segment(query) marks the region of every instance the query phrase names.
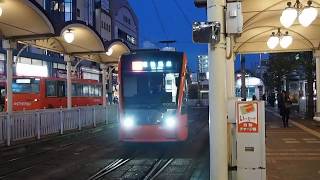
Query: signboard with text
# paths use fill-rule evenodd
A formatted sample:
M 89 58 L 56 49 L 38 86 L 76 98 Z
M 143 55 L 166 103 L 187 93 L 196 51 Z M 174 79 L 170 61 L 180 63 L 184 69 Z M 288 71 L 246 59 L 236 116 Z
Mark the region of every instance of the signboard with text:
M 237 116 L 237 125 L 238 133 L 258 133 L 259 126 L 258 121 L 258 103 L 256 102 L 237 102 L 236 106 Z

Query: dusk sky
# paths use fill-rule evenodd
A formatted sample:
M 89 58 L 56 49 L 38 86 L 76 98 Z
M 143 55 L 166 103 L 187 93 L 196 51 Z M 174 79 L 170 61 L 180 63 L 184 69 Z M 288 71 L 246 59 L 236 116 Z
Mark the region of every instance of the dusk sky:
M 129 0 L 129 2 L 135 11 L 139 20 L 140 42 L 140 48 L 162 48 L 164 45 L 157 43 L 162 40 L 173 40 L 178 41 L 173 46 L 177 48 L 178 51 L 186 52 L 188 58 L 189 64 L 193 71 L 196 71 L 197 65 L 197 55 L 207 55 L 207 44 L 194 44 L 192 41 L 192 21 L 204 21 L 207 19 L 205 9 L 199 9 L 194 6 L 194 0 Z M 258 65 L 259 55 L 246 55 L 246 66 L 251 69 Z M 240 64 L 237 60 L 236 65 L 236 69 L 240 68 Z M 262 56 L 266 58 L 266 55 Z

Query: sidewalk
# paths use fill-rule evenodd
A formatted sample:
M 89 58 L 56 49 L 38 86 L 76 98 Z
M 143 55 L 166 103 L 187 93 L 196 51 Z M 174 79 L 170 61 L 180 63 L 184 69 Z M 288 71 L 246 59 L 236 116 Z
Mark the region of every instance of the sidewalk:
M 267 159 L 267 180 L 316 180 L 320 179 L 320 132 L 319 127 L 315 126 L 312 120 L 302 119 L 294 113 L 289 123 L 289 128 L 283 128 L 281 118 L 277 110 L 267 106 L 266 111 L 266 126 L 267 130 L 266 132 L 267 136 L 266 141 L 267 153 L 266 151 Z
M 291 124 L 299 125 L 300 124 L 312 130 L 320 133 L 320 122 L 318 122 L 312 119 L 308 119 L 301 113 L 295 112 L 297 111 L 292 111 L 290 114 L 290 118 Z M 278 108 L 276 107 L 267 106 L 266 109 L 267 112 L 274 113 L 272 114 L 278 117 L 281 118 Z M 297 122 L 299 124 L 296 124 Z M 296 123 L 294 123 L 295 121 Z

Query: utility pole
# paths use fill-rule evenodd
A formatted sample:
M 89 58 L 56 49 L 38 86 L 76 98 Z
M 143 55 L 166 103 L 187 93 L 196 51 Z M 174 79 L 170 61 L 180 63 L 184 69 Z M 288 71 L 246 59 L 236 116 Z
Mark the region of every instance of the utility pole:
M 209 125 L 210 147 L 210 180 L 228 180 L 228 166 L 227 133 L 227 107 L 226 100 L 227 102 L 226 93 L 226 53 L 225 20 L 225 12 L 226 0 L 207 0 L 207 10 L 208 22 L 212 22 L 216 21 L 221 24 L 221 30 L 219 35 L 221 40 L 216 44 L 208 44 L 209 74 Z

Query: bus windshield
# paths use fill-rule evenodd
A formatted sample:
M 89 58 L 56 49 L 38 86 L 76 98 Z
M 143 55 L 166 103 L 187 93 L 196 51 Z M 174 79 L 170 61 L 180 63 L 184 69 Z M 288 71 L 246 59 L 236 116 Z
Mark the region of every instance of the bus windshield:
M 28 79 L 23 78 L 25 79 L 14 79 L 12 85 L 12 89 L 13 93 L 39 93 L 39 81 L 41 80 L 35 79 Z
M 123 78 L 123 92 L 124 102 L 125 106 L 157 106 L 155 107 L 164 106 L 176 106 L 177 98 L 179 83 L 179 73 L 165 72 L 146 72 L 142 73 L 126 72 Z

